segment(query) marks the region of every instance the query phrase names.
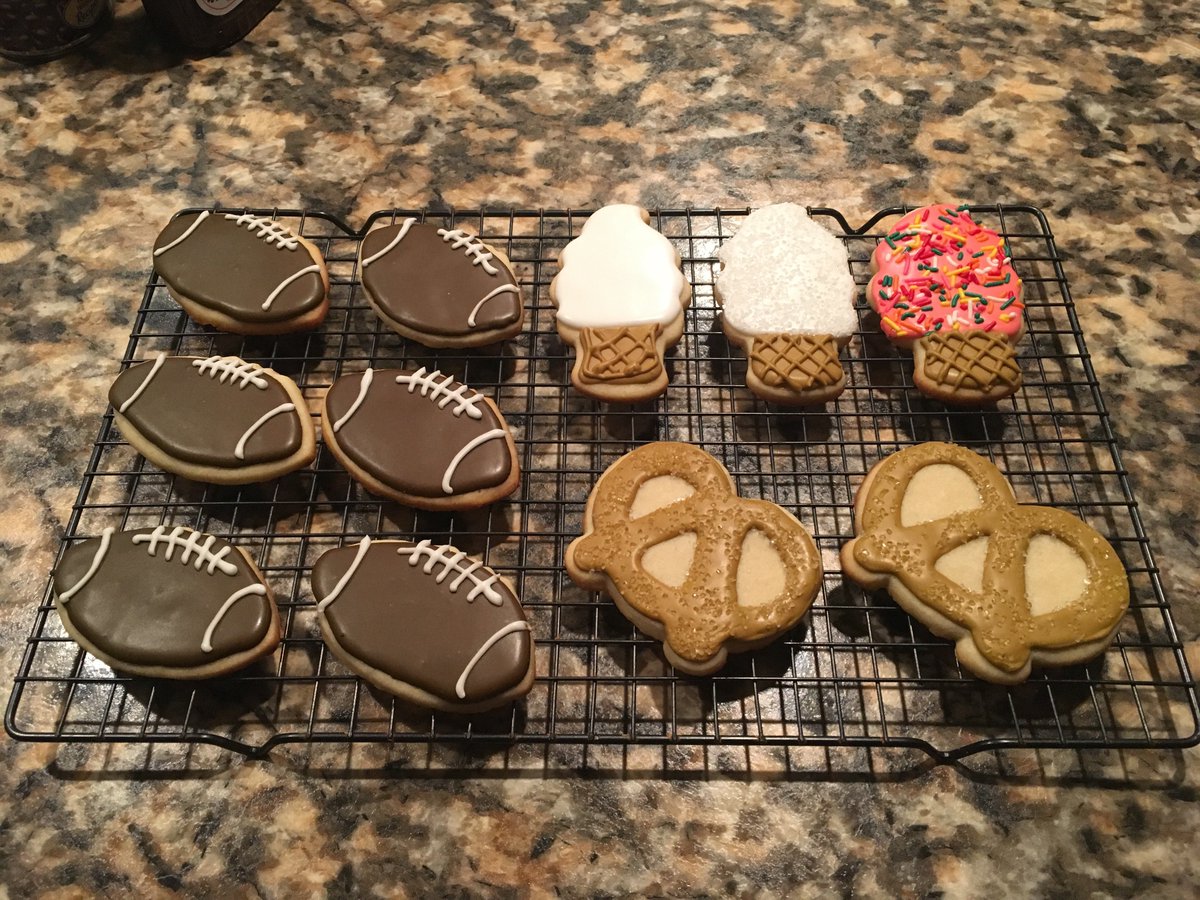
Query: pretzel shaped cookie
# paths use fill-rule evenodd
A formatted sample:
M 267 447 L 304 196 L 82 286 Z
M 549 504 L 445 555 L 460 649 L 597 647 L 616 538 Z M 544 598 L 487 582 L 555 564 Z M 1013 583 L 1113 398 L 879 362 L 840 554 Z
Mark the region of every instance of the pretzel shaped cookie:
M 728 654 L 761 647 L 792 627 L 808 610 L 820 584 L 822 570 L 814 541 L 801 524 L 781 507 L 767 501 L 740 498 L 727 471 L 712 456 L 688 444 L 661 442 L 643 446 L 620 459 L 602 475 L 590 494 L 585 515 L 585 532 L 567 548 L 565 563 L 570 576 L 585 589 L 607 591 L 623 614 L 643 631 L 664 643 L 664 655 L 678 670 L 697 675 L 710 674 L 723 666 Z
M 955 641 L 959 662 L 983 679 L 1004 684 L 1017 684 L 1028 678 L 1033 665 L 1079 664 L 1101 653 L 1111 641 L 1130 601 L 1126 574 L 1114 550 L 1098 532 L 1073 515 L 1054 508 L 1017 504 L 1009 483 L 995 466 L 972 451 L 952 444 L 932 442 L 906 449 L 879 462 L 869 473 L 856 497 L 855 538 L 841 549 L 842 568 L 848 576 L 868 589 L 886 588 L 899 605 L 938 635 Z

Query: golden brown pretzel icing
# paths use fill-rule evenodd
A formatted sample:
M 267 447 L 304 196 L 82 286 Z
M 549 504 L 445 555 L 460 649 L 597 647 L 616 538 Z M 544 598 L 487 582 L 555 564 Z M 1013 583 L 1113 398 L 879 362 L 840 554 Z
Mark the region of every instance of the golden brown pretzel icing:
M 687 671 L 710 672 L 724 662 L 726 641 L 730 650 L 747 649 L 772 638 L 796 623 L 809 608 L 819 586 L 822 571 L 815 543 L 800 523 L 774 503 L 738 497 L 728 473 L 712 456 L 688 444 L 663 442 L 645 445 L 622 458 L 603 474 L 589 498 L 584 535 L 573 542 L 567 552 L 568 572 L 587 587 L 597 587 L 597 579 L 640 615 L 661 624 L 669 658 Z M 738 569 L 747 535 L 755 530 L 768 539 L 782 566 L 782 587 L 769 602 L 738 602 Z M 673 588 L 647 572 L 642 562 L 646 552 L 658 545 L 689 532 L 697 537 L 684 582 Z M 690 495 L 631 518 L 640 489 L 649 480 L 666 475 L 682 481 L 694 490 Z
M 1017 505 L 1007 480 L 993 464 L 965 448 L 945 443 L 926 443 L 894 454 L 873 468 L 856 501 L 856 538 L 842 548 L 843 567 L 849 576 L 869 587 L 886 586 L 899 603 L 938 634 L 957 639 L 960 661 L 984 678 L 1009 683 L 1027 678 L 1032 662 L 1074 663 L 1100 652 L 1108 644 L 1130 600 L 1126 574 L 1113 549 L 1102 536 L 1075 516 L 1054 508 Z M 1082 585 L 1059 585 L 1059 589 L 1077 588 L 1077 596 L 1067 601 L 1057 597 L 1055 608 L 1035 615 L 1027 571 L 1031 542 L 1041 534 L 1057 540 L 1076 553 L 1086 571 Z M 939 491 L 951 506 L 943 516 L 904 525 L 905 497 L 916 474 L 930 466 L 950 466 L 966 475 L 978 496 L 956 489 L 957 478 L 933 478 L 914 503 L 927 509 L 937 504 L 927 495 Z M 978 590 L 951 579 L 938 568 L 939 560 L 979 538 L 988 539 L 982 572 L 967 576 L 979 579 Z

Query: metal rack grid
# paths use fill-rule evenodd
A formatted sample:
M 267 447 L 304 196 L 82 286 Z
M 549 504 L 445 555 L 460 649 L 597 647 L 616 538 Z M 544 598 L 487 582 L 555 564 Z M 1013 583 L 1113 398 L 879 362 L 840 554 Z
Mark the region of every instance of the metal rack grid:
M 849 386 L 835 404 L 807 411 L 780 411 L 754 399 L 744 387 L 745 360 L 720 331 L 712 293 L 717 248 L 750 210 L 659 210 L 651 221 L 677 245 L 695 292 L 683 339 L 669 358 L 671 386 L 659 400 L 638 407 L 604 408 L 569 387 L 570 354 L 557 337 L 547 290 L 560 248 L 577 233 L 587 211 L 387 211 L 374 214 L 358 232 L 330 214 L 292 210 L 230 210 L 274 216 L 312 240 L 326 256 L 332 280 L 330 316 L 317 331 L 278 338 L 243 338 L 191 323 L 155 275 L 149 277 L 121 367 L 160 351 L 183 355 L 238 354 L 296 378 L 315 413 L 322 391 L 339 375 L 369 366 L 435 365 L 495 399 L 515 433 L 522 471 L 519 493 L 487 509 L 451 515 L 415 511 L 372 497 L 350 480 L 323 446 L 312 469 L 243 489 L 201 485 L 158 472 L 124 443 L 106 411 L 64 537 L 64 546 L 113 526 L 183 524 L 226 537 L 250 551 L 280 597 L 285 640 L 274 656 L 232 677 L 206 683 L 154 682 L 121 676 L 81 651 L 62 631 L 48 586 L 36 611 L 4 722 L 16 739 L 105 742 L 206 742 L 254 756 L 292 742 L 618 743 L 900 747 L 922 749 L 940 762 L 1007 747 L 1135 748 L 1188 746 L 1200 742 L 1200 706 L 1120 458 L 1048 222 L 1033 206 L 975 207 L 974 216 L 1004 234 L 1026 289 L 1028 333 L 1019 348 L 1024 387 L 991 411 L 952 411 L 914 391 L 911 359 L 886 341 L 861 298 L 861 329 L 843 355 Z M 1023 686 L 1008 689 L 983 683 L 958 668 L 951 644 L 931 635 L 884 596 L 867 594 L 841 578 L 837 550 L 852 534 L 852 495 L 868 469 L 886 454 L 926 440 L 952 440 L 987 455 L 1009 476 L 1020 500 L 1067 508 L 1107 535 L 1131 575 L 1132 606 L 1110 651 L 1093 664 L 1037 673 Z M 607 599 L 578 590 L 560 568 L 565 545 L 579 533 L 586 495 L 600 472 L 635 445 L 655 438 L 694 442 L 716 456 L 733 474 L 740 494 L 772 500 L 793 511 L 814 535 L 826 570 L 821 592 L 802 624 L 766 649 L 735 657 L 719 676 L 702 679 L 674 675 L 655 642 L 640 634 Z M 526 607 L 537 642 L 538 681 L 527 699 L 497 712 L 467 717 L 418 711 L 362 684 L 328 653 L 320 640 L 306 572 L 321 552 L 364 535 L 451 540 L 510 578 Z M 357 244 L 372 226 L 411 215 L 477 231 L 514 261 L 528 304 L 528 325 L 520 337 L 491 351 L 431 351 L 393 335 L 368 310 L 357 275 Z M 845 241 L 857 283 L 866 284 L 872 246 L 907 208 L 884 210 L 856 229 L 835 209 L 810 210 Z

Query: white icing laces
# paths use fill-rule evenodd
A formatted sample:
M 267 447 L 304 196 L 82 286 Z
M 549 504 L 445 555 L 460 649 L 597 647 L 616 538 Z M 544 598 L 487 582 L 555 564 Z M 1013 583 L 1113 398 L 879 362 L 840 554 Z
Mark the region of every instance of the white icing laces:
M 192 562 L 191 557 L 195 554 L 193 565 L 198 572 L 207 564 L 207 574 L 212 575 L 217 570 L 227 575 L 235 575 L 238 571 L 237 566 L 225 559 L 233 550 L 232 546 L 227 545 L 215 553 L 210 549 L 218 539 L 212 535 L 208 535 L 183 526 L 177 526 L 167 535 L 165 526 L 160 525 L 149 534 L 135 535 L 132 539 L 133 544 L 148 543 L 148 552 L 151 557 L 156 556 L 156 551 L 160 544 L 165 546 L 164 560 L 170 561 L 176 548 L 183 548 L 180 562 L 186 565 Z
M 456 404 L 452 410 L 453 415 L 459 416 L 465 411 L 470 418 L 478 420 L 482 418 L 482 411 L 477 408 L 483 400 L 482 395 L 466 396 L 470 388 L 460 383 L 457 388 L 451 389 L 450 385 L 456 380 L 450 375 L 443 376 L 439 369 L 427 373 L 426 368 L 422 367 L 411 375 L 400 375 L 395 378 L 397 384 L 407 384 L 409 394 L 419 387 L 421 395 L 437 403 L 440 409 L 452 403 Z M 444 378 L 439 383 L 438 378 Z
M 58 594 L 60 604 L 66 605 L 72 596 L 88 583 L 100 567 L 108 551 L 115 529 L 110 526 L 103 530 L 98 548 L 87 571 L 74 585 Z
M 159 354 L 149 368 L 146 376 L 133 393 L 118 407 L 117 411 L 123 414 L 141 395 L 155 376 L 164 363 L 167 354 L 164 352 Z
M 158 257 L 182 243 L 200 226 L 200 224 L 212 214 L 207 210 L 201 212 L 186 229 L 185 231 L 172 241 L 165 245 L 154 250 L 152 256 Z
M 259 374 L 265 370 L 258 363 L 249 363 L 237 357 L 212 356 L 201 360 L 193 360 L 192 365 L 199 370 L 199 374 L 211 377 L 219 377 L 221 384 L 231 379 L 231 384 L 243 389 L 248 385 L 252 385 L 259 389 L 265 389 L 269 386 L 267 379 Z
M 413 547 L 402 547 L 397 550 L 398 555 L 407 555 L 409 564 L 416 567 L 425 556 L 424 574 L 432 574 L 435 565 L 441 565 L 442 569 L 435 578 L 436 583 L 442 584 L 453 571 L 457 576 L 447 588 L 454 595 L 463 582 L 469 580 L 473 586 L 465 599 L 472 603 L 481 592 L 491 604 L 499 607 L 502 603 L 502 596 L 491 586 L 499 581 L 499 575 L 484 567 L 481 562 L 469 559 L 466 553 L 450 545 L 433 546 L 428 538 Z M 489 575 L 485 579 L 474 573 L 481 568 Z M 463 560 L 468 560 L 469 564 L 463 565 Z
M 472 265 L 480 265 L 490 275 L 495 275 L 499 272 L 496 267 L 491 265 L 489 261 L 493 259 L 493 254 L 487 251 L 479 237 L 458 229 L 454 230 L 438 229 L 437 234 L 442 237 L 443 241 L 451 243 L 451 247 L 456 250 L 462 248 L 472 260 Z
M 505 437 L 507 433 L 504 428 L 494 428 L 475 437 L 459 450 L 452 459 L 445 470 L 442 482 L 442 488 L 445 494 L 452 494 L 453 490 L 451 482 L 457 468 L 466 457 L 477 447 L 489 441 Z
M 216 613 L 206 629 L 201 642 L 201 651 L 207 653 L 213 652 L 212 638 L 216 628 L 230 608 L 245 596 L 264 596 L 268 593 L 266 587 L 261 584 L 255 584 L 243 588 L 230 595 Z
M 234 221 L 237 226 L 245 226 L 252 232 L 258 231 L 256 236 L 269 244 L 274 244 L 278 249 L 295 250 L 299 245 L 299 239 L 280 223 L 265 217 L 255 216 L 249 213 L 240 215 L 226 214 L 224 219 Z
M 277 415 L 295 411 L 296 407 L 292 402 L 286 402 L 265 413 L 253 423 L 249 427 L 243 434 L 237 443 L 235 449 L 235 457 L 240 460 L 244 459 L 246 443 L 264 424 Z
M 361 260 L 361 268 L 365 268 L 394 249 L 404 238 L 417 219 L 414 218 L 407 218 L 403 221 L 399 230 L 390 242 L 378 251 Z
M 493 646 L 509 634 L 531 631 L 528 623 L 523 621 L 516 621 L 503 626 L 490 636 L 478 650 L 464 668 L 455 686 L 457 696 L 461 699 L 466 699 L 466 683 L 474 668 Z

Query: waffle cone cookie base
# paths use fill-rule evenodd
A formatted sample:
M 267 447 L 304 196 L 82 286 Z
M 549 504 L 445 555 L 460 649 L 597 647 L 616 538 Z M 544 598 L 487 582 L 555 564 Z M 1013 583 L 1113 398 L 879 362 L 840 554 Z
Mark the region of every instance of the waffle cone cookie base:
M 669 382 L 665 364 L 666 349 L 677 344 L 683 335 L 684 312 L 690 301 L 691 289 L 682 273 L 680 256 L 669 240 L 650 225 L 648 211 L 633 205 L 610 205 L 598 210 L 587 219 L 580 234 L 559 254 L 560 271 L 550 284 L 550 296 L 557 309 L 556 324 L 560 337 L 575 350 L 571 378 L 578 391 L 601 401 L 631 403 L 650 399 L 664 392 Z
M 638 628 L 663 643 L 665 656 L 675 668 L 693 675 L 710 675 L 725 664 L 728 654 L 764 646 L 795 625 L 809 609 L 821 582 L 820 560 L 811 536 L 795 518 L 774 503 L 738 497 L 728 472 L 710 455 L 688 444 L 661 442 L 643 446 L 620 459 L 602 475 L 588 498 L 583 535 L 569 545 L 564 561 L 570 578 L 585 589 L 605 591 Z
M 748 335 L 738 331 L 726 317 L 723 321 L 723 329 L 731 341 L 741 347 L 747 356 L 746 386 L 760 399 L 786 405 L 813 405 L 829 402 L 841 394 L 845 387 L 846 377 L 838 355 L 839 341 L 830 335 L 782 334 Z
M 1021 372 L 1013 349 L 1024 335 L 1023 284 L 1013 268 L 1005 242 L 996 233 L 975 223 L 966 208 L 939 204 L 916 210 L 903 217 L 871 254 L 871 277 L 866 292 L 868 303 L 880 317 L 882 329 L 891 342 L 914 353 L 914 382 L 920 392 L 950 405 L 968 406 L 994 403 L 1014 394 L 1021 386 Z
M 950 405 L 978 405 L 996 402 L 1015 393 L 1021 387 L 1022 377 L 1013 347 L 1005 337 L 983 332 L 962 332 L 952 331 L 926 335 L 913 344 L 914 362 L 914 383 L 921 392 Z
M 856 495 L 855 538 L 841 549 L 844 574 L 867 589 L 886 589 L 899 606 L 939 636 L 954 641 L 959 662 L 982 679 L 1003 684 L 1016 684 L 1028 679 L 1033 666 L 1057 666 L 1084 663 L 1108 647 L 1130 602 L 1127 576 L 1112 546 L 1096 531 L 1076 517 L 1059 509 L 1018 504 L 1006 479 L 992 463 L 958 445 L 933 442 L 902 450 L 874 466 Z

